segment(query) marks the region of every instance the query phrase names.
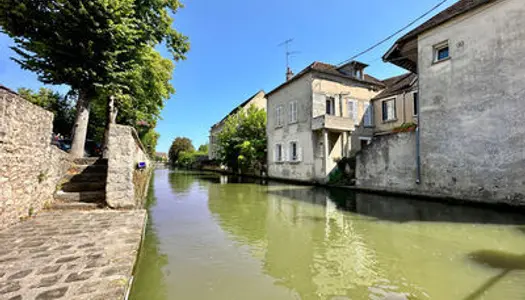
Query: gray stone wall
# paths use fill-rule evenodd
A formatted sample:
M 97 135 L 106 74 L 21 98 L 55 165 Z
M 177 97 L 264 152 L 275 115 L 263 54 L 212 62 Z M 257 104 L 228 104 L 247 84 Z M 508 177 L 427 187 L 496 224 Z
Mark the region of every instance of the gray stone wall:
M 524 87 L 525 69 L 525 7 L 522 0 L 505 0 L 492 3 L 434 29 L 418 37 L 418 52 L 421 146 L 421 185 L 415 185 L 415 148 L 413 135 L 405 134 L 378 138 L 357 157 L 357 183 L 360 187 L 378 190 L 387 190 L 404 193 L 453 198 L 488 203 L 504 203 L 512 205 L 525 205 L 525 126 L 523 122 L 525 91 Z M 440 62 L 434 62 L 434 46 L 447 41 L 450 51 L 450 59 Z
M 525 6 L 522 0 L 507 0 L 495 2 L 425 34 L 418 39 L 421 111 L 421 139 L 422 181 L 429 191 L 440 190 L 452 196 L 487 202 L 503 202 L 515 205 L 525 205 L 525 126 L 523 120 L 525 113 L 525 21 Z M 433 62 L 433 45 L 447 41 L 450 48 L 450 60 L 438 63 Z
M 403 191 L 407 192 L 417 190 L 416 180 L 415 141 L 415 133 L 409 132 L 374 137 L 373 142 L 356 155 L 356 185 L 360 187 L 374 190 L 395 191 Z
M 29 102 L 12 92 L 0 87 L 0 229 L 5 227 L 41 210 L 46 204 L 51 202 L 58 182 L 70 165 L 71 161 L 67 153 L 50 144 L 52 132 L 53 114 Z
M 132 127 L 116 124 L 112 124 L 109 131 L 108 148 L 108 172 L 106 186 L 106 201 L 109 206 L 113 208 L 136 208 L 140 207 L 148 185 L 152 165 L 144 148 L 140 141 L 136 132 Z M 142 170 L 137 169 L 138 162 L 146 162 L 147 168 Z

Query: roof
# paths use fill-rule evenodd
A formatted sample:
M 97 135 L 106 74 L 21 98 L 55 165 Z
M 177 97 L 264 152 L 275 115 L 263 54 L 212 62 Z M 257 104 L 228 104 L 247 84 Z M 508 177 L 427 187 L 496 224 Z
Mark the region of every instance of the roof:
M 413 73 L 406 73 L 401 75 L 385 79 L 383 81 L 387 88 L 374 97 L 372 100 L 382 99 L 391 96 L 400 94 L 404 92 L 410 91 L 413 87 L 413 82 L 417 79 L 417 75 Z
M 264 90 L 261 90 L 259 91 L 249 98 L 236 107 L 231 111 L 222 119 L 218 122 L 213 125 L 212 124 L 212 128 L 218 125 L 223 122 L 231 115 L 235 114 L 241 109 L 245 106 L 252 100 L 256 97 L 261 93 L 264 95 Z
M 427 21 L 406 34 L 396 42 L 399 43 L 409 40 L 416 37 L 422 33 L 426 31 L 434 28 L 452 19 L 470 11 L 479 7 L 486 4 L 497 1 L 498 0 L 459 0 L 459 1 L 431 18 Z
M 14 91 L 0 84 L 0 89 L 1 89 L 13 94 L 17 95 L 19 94 Z
M 361 83 L 368 84 L 383 88 L 384 86 L 383 82 L 374 77 L 367 74 L 364 75 L 364 79 L 359 79 L 345 74 L 339 71 L 337 66 L 321 62 L 315 61 L 297 74 L 292 78 L 290 80 L 286 81 L 277 87 L 266 95 L 269 96 L 292 82 L 313 71 L 325 74 L 334 75 L 343 78 L 352 80 Z M 354 62 L 363 65 L 362 63 Z

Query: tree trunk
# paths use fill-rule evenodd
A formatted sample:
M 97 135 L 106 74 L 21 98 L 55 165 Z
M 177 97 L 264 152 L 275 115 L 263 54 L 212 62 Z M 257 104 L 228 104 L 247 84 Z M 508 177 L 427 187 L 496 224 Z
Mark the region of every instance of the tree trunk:
M 77 113 L 75 121 L 73 128 L 72 137 L 72 144 L 70 153 L 72 157 L 76 158 L 80 158 L 84 157 L 84 151 L 89 119 L 89 115 L 90 109 L 89 104 L 89 100 L 87 97 L 87 93 L 83 91 L 79 91 L 79 97 L 77 103 Z
M 108 159 L 108 152 L 109 132 L 110 124 L 114 124 L 116 123 L 116 119 L 118 112 L 118 110 L 115 105 L 114 98 L 113 96 L 110 96 L 108 100 L 108 106 L 106 112 L 106 123 L 104 135 L 103 157 Z

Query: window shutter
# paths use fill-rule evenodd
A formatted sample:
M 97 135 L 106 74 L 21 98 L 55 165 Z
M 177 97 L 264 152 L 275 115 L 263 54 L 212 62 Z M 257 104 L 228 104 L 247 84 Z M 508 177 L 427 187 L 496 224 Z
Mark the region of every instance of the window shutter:
M 287 150 L 284 143 L 282 145 L 282 160 L 283 162 L 287 162 L 288 155 Z
M 313 104 L 312 111 L 313 117 L 318 117 L 316 116 L 324 115 L 326 111 L 326 96 L 323 94 L 318 93 L 314 93 L 313 96 Z
M 297 146 L 297 161 L 301 162 L 302 160 L 303 155 L 302 152 L 303 151 L 302 147 L 299 146 L 299 143 Z
M 293 122 L 292 115 L 293 112 L 292 111 L 293 102 L 291 102 L 289 103 L 288 112 L 288 123 L 292 123 Z

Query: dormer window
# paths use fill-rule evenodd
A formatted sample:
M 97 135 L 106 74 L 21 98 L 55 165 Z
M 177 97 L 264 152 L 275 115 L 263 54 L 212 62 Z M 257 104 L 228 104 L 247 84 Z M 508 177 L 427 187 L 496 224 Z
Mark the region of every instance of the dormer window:
M 450 58 L 450 55 L 448 41 L 444 42 L 434 46 L 434 63 L 446 60 Z

